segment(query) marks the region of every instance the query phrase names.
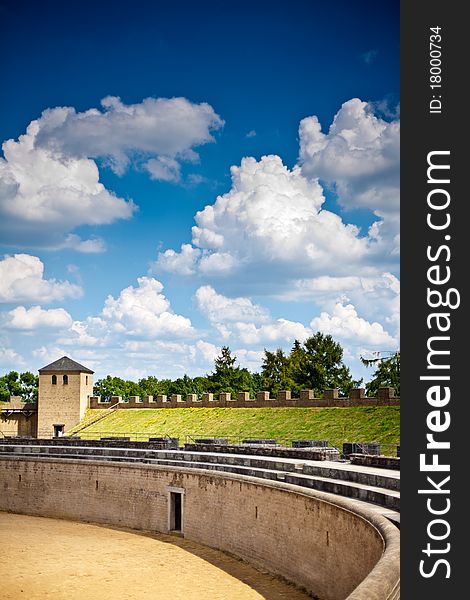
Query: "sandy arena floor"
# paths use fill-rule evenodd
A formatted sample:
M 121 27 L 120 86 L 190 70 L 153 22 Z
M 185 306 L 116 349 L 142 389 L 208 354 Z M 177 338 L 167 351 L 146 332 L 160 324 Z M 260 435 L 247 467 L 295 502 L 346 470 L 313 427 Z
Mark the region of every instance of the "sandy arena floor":
M 34 517 L 0 512 L 0 545 L 2 552 L 0 563 L 0 600 L 261 600 L 305 600 L 309 597 L 293 587 L 257 570 L 246 564 L 222 553 L 180 538 L 166 535 L 134 532 L 127 530 L 39 517 Z

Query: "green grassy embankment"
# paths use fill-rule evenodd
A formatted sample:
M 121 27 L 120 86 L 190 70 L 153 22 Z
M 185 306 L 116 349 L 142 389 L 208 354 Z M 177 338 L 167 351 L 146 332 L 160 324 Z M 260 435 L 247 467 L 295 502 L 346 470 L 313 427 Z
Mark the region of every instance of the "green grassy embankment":
M 187 441 L 187 436 L 202 437 L 274 438 L 279 440 L 306 439 L 326 439 L 333 445 L 340 447 L 343 442 L 377 442 L 383 444 L 400 444 L 400 407 L 378 406 L 372 407 L 329 408 L 182 408 L 160 409 L 120 409 L 108 414 L 104 418 L 81 429 L 90 420 L 94 420 L 99 413 L 106 414 L 105 410 L 89 410 L 81 424 L 67 433 L 72 433 L 80 429 L 79 435 L 84 439 L 98 439 L 102 436 L 128 436 L 136 440 L 163 436 L 178 437 L 181 445 Z

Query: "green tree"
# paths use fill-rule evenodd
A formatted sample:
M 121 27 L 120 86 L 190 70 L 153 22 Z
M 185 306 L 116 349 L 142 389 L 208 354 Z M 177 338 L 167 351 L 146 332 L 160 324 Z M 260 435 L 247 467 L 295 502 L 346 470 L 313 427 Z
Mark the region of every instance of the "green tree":
M 31 402 L 37 402 L 38 396 L 38 391 L 39 377 L 30 372 L 25 372 L 20 374 L 21 395 L 26 401 Z
M 0 380 L 0 401 L 4 402 L 8 402 L 10 398 L 10 394 L 9 389 L 7 383 L 4 378 L 5 377 L 1 377 Z
M 137 396 L 142 397 L 143 395 L 142 390 L 138 383 L 134 382 L 135 381 L 126 380 L 124 383 L 124 393 L 122 394 L 125 399 L 127 399 L 131 396 Z
M 114 377 L 109 375 L 105 378 L 97 381 L 94 386 L 94 394 L 101 396 L 103 400 L 110 401 L 112 396 L 120 396 L 124 399 L 128 399 L 132 395 L 141 395 L 141 391 L 139 386 L 137 383 L 130 381 L 126 381 L 118 377 Z
M 366 392 L 367 396 L 376 397 L 379 388 L 384 387 L 390 387 L 394 388 L 397 395 L 400 396 L 400 352 L 398 351 L 386 358 L 365 359 L 361 357 L 361 359 L 364 365 L 369 366 L 376 365 L 376 371 L 373 373 L 371 381 L 366 384 Z
M 254 397 L 256 396 L 257 392 L 262 391 L 265 389 L 263 381 L 263 377 L 262 373 L 261 373 L 253 372 L 255 373 L 251 373 L 251 389 L 249 390 L 242 390 L 245 391 L 250 391 L 250 393 L 252 393 Z
M 209 385 L 208 381 L 207 376 L 198 376 L 192 379 L 192 393 L 197 394 L 199 398 L 202 398 L 202 395 L 208 391 Z
M 325 389 L 332 389 L 337 388 L 342 396 L 347 396 L 351 388 L 359 386 L 362 380 L 353 380 L 349 369 L 343 362 L 343 350 L 340 344 L 334 341 L 331 335 L 326 335 L 318 332 L 306 340 L 302 346 L 296 342 L 290 356 L 291 361 L 291 376 L 295 383 L 303 389 L 313 389 L 316 395 L 321 396 Z
M 172 390 L 173 381 L 169 379 L 163 379 L 165 380 L 161 380 L 162 391 L 161 393 L 168 396 L 169 397 L 173 393 Z
M 168 389 L 169 395 L 174 394 L 180 394 L 184 398 L 191 393 L 198 393 L 195 391 L 193 391 L 195 388 L 193 380 L 185 373 L 184 376 L 172 381 Z
M 10 396 L 21 396 L 23 391 L 21 384 L 20 376 L 17 371 L 11 371 L 2 377 L 2 387 L 1 385 L 2 393 L 2 400 L 7 401 L 10 399 Z
M 144 396 L 152 396 L 156 397 L 158 395 L 166 393 L 164 392 L 165 387 L 163 381 L 158 380 L 158 378 L 154 376 L 148 376 L 147 378 L 143 378 L 139 380 L 138 384 L 141 391 Z
M 237 356 L 232 356 L 229 346 L 224 346 L 221 350 L 221 354 L 214 360 L 214 372 L 207 377 L 209 391 L 215 394 L 219 394 L 223 392 L 230 392 L 235 397 L 239 392 L 246 391 L 253 393 L 253 382 L 251 374 L 247 369 L 236 365 Z
M 294 382 L 291 377 L 290 357 L 285 354 L 282 349 L 277 349 L 274 353 L 264 349 L 265 355 L 263 359 L 262 370 L 261 370 L 263 390 L 266 390 L 270 392 L 271 397 L 275 397 L 280 390 L 287 389 L 291 390 L 294 385 Z
M 0 378 L 0 400 L 9 402 L 10 396 L 18 396 L 22 397 L 24 401 L 33 402 L 37 401 L 38 389 L 38 377 L 29 372 L 19 373 L 15 371 L 11 371 Z
M 302 378 L 298 375 L 301 371 L 305 352 L 301 343 L 297 340 L 295 340 L 289 355 L 288 374 L 290 385 L 287 389 L 291 389 L 293 397 L 299 397 L 301 389 L 305 389 L 305 385 L 302 380 Z
M 2 379 L 6 388 L 8 395 L 7 401 L 9 398 L 9 396 L 20 396 L 22 391 L 20 382 L 19 377 L 19 373 L 15 371 L 11 371 L 3 376 Z

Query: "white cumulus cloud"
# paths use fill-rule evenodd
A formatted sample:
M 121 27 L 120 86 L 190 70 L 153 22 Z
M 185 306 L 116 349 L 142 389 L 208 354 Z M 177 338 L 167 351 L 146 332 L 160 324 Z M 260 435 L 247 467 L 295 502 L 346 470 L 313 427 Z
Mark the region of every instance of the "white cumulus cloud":
M 172 248 L 160 253 L 157 267 L 164 271 L 175 273 L 182 275 L 190 275 L 195 273 L 197 268 L 197 261 L 201 253 L 199 249 L 194 248 L 191 244 L 182 244 L 180 252 L 176 252 Z M 156 268 L 157 265 L 153 265 L 152 270 Z
M 377 255 L 388 256 L 389 261 L 397 263 L 400 248 L 399 229 L 399 211 L 400 123 L 396 117 L 390 122 L 374 115 L 374 111 L 381 103 L 366 103 L 356 97 L 344 103 L 334 118 L 327 134 L 321 132 L 321 126 L 316 116 L 307 117 L 301 121 L 299 129 L 300 147 L 299 161 L 304 175 L 313 178 L 318 178 L 335 190 L 340 204 L 347 209 L 354 208 L 368 208 L 379 218 L 371 226 L 368 233 Z
M 38 257 L 26 254 L 16 254 L 12 256 L 6 256 L 0 263 L 0 302 L 41 302 L 42 304 L 66 298 L 77 298 L 82 296 L 82 291 L 80 287 L 67 281 L 63 282 L 52 279 L 44 279 L 44 265 Z
M 212 132 L 223 127 L 223 121 L 210 105 L 206 103 L 195 104 L 183 97 L 171 98 L 147 98 L 137 104 L 125 105 L 119 97 L 109 96 L 100 101 L 104 110 L 92 109 L 78 114 L 71 106 L 45 110 L 41 118 L 41 127 L 37 137 L 37 146 L 72 157 L 105 158 L 116 173 L 120 174 L 124 172 L 136 154 L 148 156 L 146 167 L 154 178 L 167 180 L 179 175 L 179 164 L 173 159 L 185 160 L 193 162 L 199 158 L 192 148 L 213 141 Z
M 74 321 L 68 331 L 66 336 L 58 340 L 58 343 L 68 346 L 95 347 L 102 347 L 110 342 L 110 334 L 108 324 L 105 320 L 99 317 L 88 316 L 85 321 Z
M 40 117 L 30 123 L 25 134 L 16 141 L 12 139 L 3 142 L 4 158 L 0 158 L 0 234 L 4 243 L 22 247 L 72 248 L 85 253 L 104 251 L 104 242 L 97 237 L 85 241 L 72 231 L 82 225 L 105 225 L 120 219 L 129 219 L 137 209 L 133 202 L 119 197 L 101 183 L 96 159 L 111 167 L 118 174 L 123 174 L 130 165 L 148 172 L 151 178 L 167 181 L 179 181 L 182 161 L 196 162 L 199 158 L 193 147 L 213 141 L 212 132 L 223 127 L 223 121 L 207 103 L 195 104 L 184 98 L 146 98 L 141 103 L 126 105 L 118 97 L 108 97 L 102 100 L 102 110 L 96 109 L 78 112 L 73 107 L 58 107 L 45 110 Z
M 267 309 L 261 305 L 255 304 L 248 297 L 240 297 L 230 298 L 217 292 L 210 286 L 202 286 L 197 290 L 195 295 L 197 306 L 201 313 L 205 315 L 218 331 L 223 340 L 234 338 L 238 339 L 241 343 L 251 345 L 265 342 L 270 343 L 281 341 L 290 343 L 295 339 L 304 340 L 311 334 L 311 330 L 300 323 L 281 318 L 274 320 Z
M 245 297 L 229 298 L 218 293 L 210 286 L 201 286 L 196 292 L 196 298 L 198 309 L 208 317 L 211 322 L 221 323 L 228 322 L 266 322 L 269 318 L 269 313 L 264 307 L 252 303 L 250 299 Z
M 20 136 L 19 141 L 9 140 L 3 144 L 4 158 L 0 158 L 0 235 L 4 243 L 22 247 L 71 248 L 86 252 L 103 250 L 97 241 L 81 240 L 76 234 L 70 235 L 71 231 L 81 225 L 99 225 L 108 224 L 120 219 L 130 219 L 135 209 L 135 205 L 120 198 L 106 189 L 99 179 L 98 167 L 94 161 L 83 157 L 79 158 L 53 152 L 47 148 L 37 147 L 36 139 L 41 126 L 40 120 L 30 124 L 25 135 Z
M 70 356 L 70 350 L 53 344 L 48 345 L 43 345 L 33 350 L 32 355 L 44 365 L 51 363 L 63 356 Z M 95 371 L 97 367 L 100 363 L 102 358 L 102 351 L 96 352 L 91 349 L 75 348 L 73 354 L 73 359 L 82 364 Z
M 242 348 L 235 348 L 234 354 L 237 358 L 237 362 L 243 367 L 253 372 L 259 372 L 263 359 L 265 355 L 264 350 L 257 350 Z
M 154 158 L 148 160 L 145 165 L 146 170 L 150 173 L 152 179 L 171 182 L 175 182 L 179 181 L 181 167 L 179 162 L 175 159 L 167 157 L 160 157 Z
M 104 252 L 106 249 L 106 245 L 104 241 L 100 238 L 95 238 L 83 240 L 75 234 L 68 234 L 66 237 L 62 246 L 64 249 L 69 248 L 85 254 L 91 254 Z
M 338 277 L 327 275 L 309 279 L 302 279 L 296 280 L 288 290 L 284 290 L 279 294 L 279 298 L 286 301 L 307 300 L 311 299 L 324 301 L 330 298 L 338 297 L 343 294 L 352 294 L 357 292 L 363 295 L 369 295 L 384 290 L 394 295 L 399 295 L 400 291 L 400 283 L 396 276 L 388 272 L 385 272 L 380 275 L 368 276 L 358 276 L 354 275 Z
M 18 370 L 18 365 L 24 365 L 25 362 L 23 357 L 16 352 L 13 348 L 0 347 L 0 364 L 2 365 L 2 369 L 9 369 Z
M 359 237 L 357 227 L 344 223 L 339 216 L 322 208 L 324 198 L 321 187 L 317 181 L 310 181 L 302 175 L 299 167 L 289 170 L 278 156 L 264 156 L 260 161 L 250 158 L 244 158 L 239 167 L 232 167 L 232 189 L 227 193 L 218 197 L 215 203 L 207 206 L 195 216 L 196 225 L 192 229 L 192 246 L 185 245 L 180 253 L 168 250 L 159 254 L 154 269 L 189 274 L 196 272 L 203 274 L 229 275 L 241 269 L 255 273 L 255 278 L 277 277 L 282 272 L 289 277 L 333 271 L 349 271 L 354 264 L 358 265 L 368 252 L 368 239 Z
M 145 337 L 175 336 L 180 337 L 191 336 L 194 331 L 190 319 L 171 312 L 170 303 L 166 297 L 162 294 L 163 286 L 160 282 L 153 278 L 147 277 L 139 277 L 137 287 L 130 286 L 122 290 L 117 299 L 110 295 L 106 300 L 102 315 L 115 331 Z
M 327 313 L 334 314 L 336 304 L 351 303 L 366 321 L 378 322 L 388 329 L 391 336 L 395 339 L 399 339 L 400 307 L 400 282 L 396 276 L 388 272 L 377 275 L 360 277 L 355 275 L 340 277 L 325 276 L 309 279 L 301 279 L 294 282 L 290 288 L 282 291 L 278 298 L 285 301 L 313 301 Z
M 332 313 L 323 312 L 311 321 L 311 327 L 325 334 L 329 334 L 338 339 L 354 343 L 354 345 L 385 346 L 394 349 L 396 346 L 396 340 L 386 332 L 381 324 L 377 322 L 372 323 L 359 316 L 355 308 L 352 304 L 345 305 L 341 303 L 336 303 Z
M 89 316 L 83 320 L 70 321 L 67 329 L 55 342 L 62 347 L 73 347 L 74 353 L 78 347 L 83 354 L 93 352 L 105 366 L 114 373 L 116 364 L 125 356 L 132 360 L 147 360 L 149 369 L 154 368 L 156 360 L 161 358 L 160 350 L 165 349 L 170 353 L 165 359 L 165 364 L 170 364 L 172 355 L 176 352 L 188 353 L 194 358 L 198 352 L 201 357 L 210 354 L 213 345 L 201 340 L 198 344 L 188 343 L 184 340 L 194 340 L 196 333 L 189 318 L 174 313 L 169 301 L 163 293 L 163 285 L 152 277 L 139 277 L 136 286 L 129 286 L 121 290 L 117 297 L 108 296 L 99 315 Z M 99 347 L 99 354 L 95 352 Z
M 34 306 L 28 309 L 23 306 L 19 306 L 8 312 L 7 326 L 14 329 L 27 330 L 33 330 L 45 328 L 60 329 L 65 329 L 71 326 L 73 321 L 69 313 L 62 308 L 44 310 L 39 306 Z
M 295 340 L 303 341 L 313 334 L 312 330 L 301 323 L 288 320 L 289 319 L 280 318 L 270 323 L 259 327 L 252 323 L 243 323 L 241 322 L 235 323 L 235 329 L 238 337 L 243 344 L 257 344 L 261 343 L 272 344 L 282 342 L 291 344 Z
M 347 207 L 365 207 L 374 211 L 391 212 L 399 210 L 399 121 L 387 122 L 375 116 L 366 102 L 354 98 L 344 103 L 336 115 L 327 135 L 321 131 L 321 126 L 316 116 L 307 117 L 301 121 L 299 129 L 300 143 L 300 162 L 304 174 L 335 184 L 340 203 Z
M 209 342 L 203 340 L 199 340 L 195 345 L 197 351 L 201 356 L 204 361 L 208 364 L 213 364 L 216 357 L 220 354 L 221 348 Z

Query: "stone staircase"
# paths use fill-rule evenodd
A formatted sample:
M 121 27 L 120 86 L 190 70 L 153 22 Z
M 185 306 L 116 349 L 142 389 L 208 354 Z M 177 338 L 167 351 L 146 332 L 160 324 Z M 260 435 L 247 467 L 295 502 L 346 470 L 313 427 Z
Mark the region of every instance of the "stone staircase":
M 99 412 L 99 414 L 92 415 L 89 417 L 84 419 L 77 425 L 67 432 L 67 435 L 76 435 L 81 431 L 107 417 L 118 409 L 119 401 L 113 405 L 106 408 Z
M 175 450 L 157 450 L 116 447 L 99 447 L 72 445 L 44 445 L 27 443 L 27 445 L 4 443 L 0 439 L 0 455 L 26 456 L 43 458 L 93 460 L 149 464 L 188 469 L 198 469 L 240 474 L 260 479 L 281 481 L 298 486 L 347 497 L 366 504 L 399 526 L 400 478 L 398 471 L 357 465 L 353 465 L 348 461 L 316 461 L 270 457 Z

